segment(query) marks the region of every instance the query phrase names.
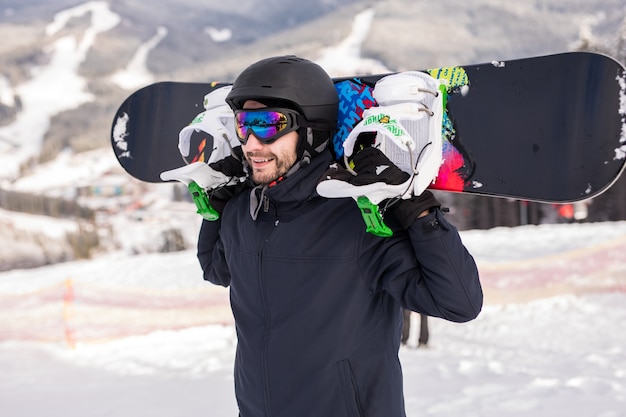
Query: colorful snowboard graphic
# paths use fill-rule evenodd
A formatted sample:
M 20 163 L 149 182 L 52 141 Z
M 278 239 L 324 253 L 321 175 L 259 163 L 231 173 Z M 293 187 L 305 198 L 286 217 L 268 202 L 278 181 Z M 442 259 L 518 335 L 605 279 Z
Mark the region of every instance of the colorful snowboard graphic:
M 363 113 L 366 109 L 376 106 L 377 102 L 373 96 L 373 85 L 364 82 L 359 78 L 336 82 L 336 88 L 340 97 L 338 130 L 333 139 L 333 148 L 338 159 L 343 156 L 343 142 L 356 124 L 362 119 Z M 447 109 L 443 115 L 442 133 L 443 137 L 443 163 L 435 182 L 430 188 L 441 190 L 462 192 L 466 187 L 466 183 L 472 172 L 472 163 L 468 155 L 463 153 L 463 148 L 457 138 L 453 122 Z M 437 79 L 442 79 L 446 81 L 446 95 L 461 94 L 469 88 L 469 81 L 465 70 L 459 67 L 426 70 L 428 74 Z

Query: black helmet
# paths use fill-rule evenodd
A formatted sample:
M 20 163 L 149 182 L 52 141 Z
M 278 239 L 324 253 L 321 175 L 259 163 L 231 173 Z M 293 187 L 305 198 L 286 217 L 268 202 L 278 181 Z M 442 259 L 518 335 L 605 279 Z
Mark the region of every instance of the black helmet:
M 306 126 L 318 131 L 326 131 L 327 135 L 320 135 L 328 140 L 331 132 L 337 129 L 338 106 L 339 98 L 333 82 L 327 73 L 317 64 L 305 59 L 291 55 L 267 58 L 251 65 L 242 72 L 236 79 L 230 92 L 226 97 L 226 101 L 233 110 L 241 109 L 245 101 L 252 99 L 263 103 L 272 102 L 283 102 L 303 115 L 307 122 Z M 320 143 L 313 143 L 313 148 L 317 147 Z

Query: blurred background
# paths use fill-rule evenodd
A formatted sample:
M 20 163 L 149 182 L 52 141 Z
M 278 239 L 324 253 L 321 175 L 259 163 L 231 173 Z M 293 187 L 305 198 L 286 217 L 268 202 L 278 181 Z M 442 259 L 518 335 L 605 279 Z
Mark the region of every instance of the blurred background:
M 156 81 L 231 82 L 246 65 L 268 56 L 292 53 L 320 62 L 332 76 L 351 75 L 482 63 L 579 50 L 602 52 L 626 62 L 626 0 L 437 0 L 239 0 L 235 1 L 199 0 L 0 0 L 0 371 L 0 404 L 13 415 L 138 415 L 188 415 L 194 411 L 210 415 L 235 415 L 231 376 L 235 340 L 227 290 L 204 283 L 194 254 L 200 220 L 184 189 L 178 185 L 138 183 L 121 169 L 110 146 L 110 130 L 116 109 L 131 92 Z M 626 176 L 622 175 L 612 188 L 589 202 L 564 206 L 438 192 L 480 268 L 487 307 L 477 320 L 463 327 L 432 320 L 433 350 L 402 351 L 409 415 L 534 415 L 623 416 L 626 341 L 619 327 L 625 316 Z M 418 344 L 415 324 L 410 343 Z
M 320 0 L 239 0 L 236 6 L 217 1 L 157 0 L 149 3 L 129 0 L 79 2 L 70 0 L 0 0 L 0 149 L 0 271 L 42 266 L 114 253 L 132 254 L 172 252 L 195 248 L 198 220 L 184 187 L 174 184 L 149 184 L 136 181 L 119 168 L 110 147 L 110 132 L 114 111 L 132 91 L 156 81 L 232 81 L 243 68 L 262 57 L 292 53 L 320 62 L 332 76 L 363 74 L 489 62 L 578 50 L 602 52 L 626 62 L 626 2 L 622 0 L 589 0 L 513 2 L 501 0 L 477 0 L 472 2 L 393 0 L 380 1 Z M 588 202 L 565 206 L 439 192 L 438 197 L 451 208 L 450 219 L 462 230 L 531 224 L 613 221 L 626 219 L 626 177 L 622 177 L 610 190 Z
M 175 200 L 185 199 L 186 190 L 170 185 L 140 184 L 119 170 L 110 149 L 109 136 L 114 111 L 133 90 L 155 81 L 232 81 L 245 66 L 265 56 L 292 53 L 321 62 L 332 75 L 361 74 L 389 70 L 393 71 L 488 62 L 577 50 L 594 50 L 626 61 L 626 4 L 624 0 L 590 0 L 509 2 L 504 0 L 477 0 L 472 2 L 395 0 L 378 1 L 322 0 L 239 0 L 236 5 L 218 1 L 156 0 L 148 3 L 131 0 L 81 2 L 73 0 L 0 0 L 0 220 L 0 239 L 11 242 L 11 250 L 0 251 L 0 270 L 37 266 L 65 260 L 88 258 L 96 253 L 122 249 L 133 252 L 178 250 L 195 246 L 195 219 L 173 213 L 192 211 L 191 206 L 175 206 Z M 626 219 L 626 178 L 621 178 L 609 191 L 587 203 L 565 208 L 543 204 L 473 196 L 445 194 L 440 197 L 452 209 L 450 216 L 461 230 L 563 221 L 600 221 Z M 15 213 L 41 215 L 60 220 L 52 227 L 34 227 L 35 219 L 15 218 Z M 138 241 L 133 226 L 153 220 L 148 239 Z M 359 60 L 333 59 L 333 48 L 349 52 Z

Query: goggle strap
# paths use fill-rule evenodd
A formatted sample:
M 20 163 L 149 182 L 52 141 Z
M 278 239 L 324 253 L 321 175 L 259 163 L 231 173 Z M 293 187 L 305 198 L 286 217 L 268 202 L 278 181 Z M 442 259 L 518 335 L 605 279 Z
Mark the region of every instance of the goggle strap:
M 298 114 L 296 119 L 298 126 L 311 128 L 317 130 L 335 130 L 337 126 L 330 126 L 328 122 L 319 122 L 309 121 L 302 115 Z

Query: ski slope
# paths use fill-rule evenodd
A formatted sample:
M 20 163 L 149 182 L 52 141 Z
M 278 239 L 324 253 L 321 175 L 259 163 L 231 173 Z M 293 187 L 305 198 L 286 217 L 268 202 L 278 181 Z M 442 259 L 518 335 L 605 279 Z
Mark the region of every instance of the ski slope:
M 16 417 L 46 414 L 51 417 L 80 416 L 186 416 L 190 415 L 233 416 L 237 414 L 231 375 L 236 341 L 225 290 L 203 281 L 193 250 L 172 253 L 135 255 L 111 254 L 89 261 L 67 263 L 30 270 L 15 270 L 0 274 L 0 374 L 0 407 Z M 626 415 L 626 336 L 622 330 L 626 317 L 626 222 L 531 226 L 462 232 L 462 237 L 479 264 L 485 292 L 486 307 L 476 320 L 461 325 L 430 318 L 430 346 L 418 350 L 416 333 L 401 351 L 408 416 L 532 416 L 617 417 Z M 67 286 L 68 279 L 72 284 L 69 298 Z M 540 270 L 536 275 L 527 270 Z

